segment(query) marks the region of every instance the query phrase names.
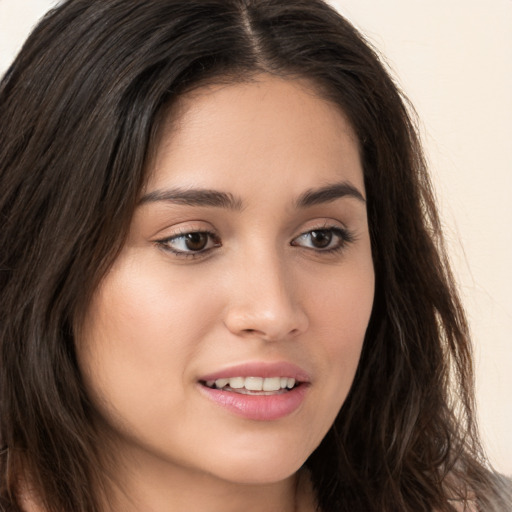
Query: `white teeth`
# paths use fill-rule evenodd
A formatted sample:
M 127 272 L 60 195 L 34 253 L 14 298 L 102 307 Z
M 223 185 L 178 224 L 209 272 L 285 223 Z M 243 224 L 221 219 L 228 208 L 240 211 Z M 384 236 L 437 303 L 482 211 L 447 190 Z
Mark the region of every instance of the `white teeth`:
M 262 391 L 263 389 L 263 381 L 264 379 L 260 377 L 246 377 L 245 382 L 245 388 L 250 391 Z
M 215 386 L 218 390 L 228 386 L 234 390 L 240 390 L 245 388 L 245 390 L 259 392 L 257 391 L 271 392 L 288 389 L 292 389 L 295 385 L 296 381 L 294 378 L 282 377 L 270 377 L 266 378 L 258 377 L 233 377 L 229 378 L 223 378 L 205 381 L 207 386 L 212 388 Z
M 265 378 L 263 381 L 263 391 L 277 391 L 282 388 L 281 387 L 281 379 L 278 377 L 275 377 L 271 378 Z
M 229 382 L 229 379 L 225 378 L 220 378 L 222 379 L 217 379 L 215 382 L 216 387 L 220 389 L 221 388 L 225 387 Z
M 234 377 L 229 379 L 229 383 L 231 388 L 235 389 L 239 389 L 244 388 L 245 383 L 245 379 L 242 377 Z

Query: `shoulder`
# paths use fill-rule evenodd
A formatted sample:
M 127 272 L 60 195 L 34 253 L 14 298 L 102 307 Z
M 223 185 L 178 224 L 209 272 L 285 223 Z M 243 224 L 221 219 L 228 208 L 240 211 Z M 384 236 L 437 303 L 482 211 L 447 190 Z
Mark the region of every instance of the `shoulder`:
M 21 508 L 19 512 L 45 512 L 42 506 L 34 496 L 32 493 L 22 493 L 19 500 Z
M 480 512 L 475 498 L 471 499 L 465 500 L 464 501 L 456 500 L 449 500 L 449 502 L 454 508 L 458 512 Z
M 24 481 L 19 484 L 17 495 L 17 500 L 20 507 L 15 509 L 15 512 L 45 512 L 45 510 L 40 503 L 41 499 L 38 499 L 37 494 L 28 483 Z
M 451 475 L 448 479 L 449 484 L 447 488 L 448 502 L 456 512 L 504 512 L 512 509 L 512 483 L 511 479 L 489 469 L 484 469 L 479 478 L 475 478 L 469 483 L 462 480 Z

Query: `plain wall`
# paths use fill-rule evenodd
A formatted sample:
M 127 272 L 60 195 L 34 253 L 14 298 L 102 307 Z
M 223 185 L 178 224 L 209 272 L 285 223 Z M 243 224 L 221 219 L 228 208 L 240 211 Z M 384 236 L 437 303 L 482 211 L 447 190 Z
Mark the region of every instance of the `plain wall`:
M 331 0 L 341 13 L 348 17 L 384 55 L 395 76 L 415 106 L 421 120 L 421 127 L 445 226 L 445 231 L 455 270 L 473 331 L 476 357 L 477 397 L 481 430 L 490 457 L 498 470 L 512 475 L 512 408 L 510 395 L 512 391 L 512 299 L 510 291 L 512 276 L 512 0 Z M 0 0 L 0 73 L 6 69 L 37 19 L 56 2 L 48 0 Z

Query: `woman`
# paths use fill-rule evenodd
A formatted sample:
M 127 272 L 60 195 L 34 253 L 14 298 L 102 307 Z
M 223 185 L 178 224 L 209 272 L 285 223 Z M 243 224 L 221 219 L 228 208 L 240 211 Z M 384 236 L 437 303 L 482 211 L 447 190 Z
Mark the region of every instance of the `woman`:
M 217 510 L 334 511 L 507 510 L 504 484 L 485 466 L 474 425 L 470 344 L 465 321 L 444 253 L 436 211 L 418 140 L 403 99 L 377 58 L 355 29 L 322 1 L 230 0 L 69 0 L 44 17 L 3 80 L 0 93 L 0 210 L 3 224 L 0 237 L 1 443 L 1 496 L 3 509 L 28 512 Z

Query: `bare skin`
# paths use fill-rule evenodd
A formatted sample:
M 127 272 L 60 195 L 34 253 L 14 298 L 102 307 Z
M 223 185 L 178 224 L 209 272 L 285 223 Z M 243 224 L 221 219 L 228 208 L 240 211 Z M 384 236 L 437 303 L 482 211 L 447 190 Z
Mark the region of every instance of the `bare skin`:
M 263 511 L 278 512 L 318 512 L 311 482 L 307 471 L 300 471 L 296 476 L 288 494 L 278 497 L 271 492 L 267 497 L 268 506 L 257 496 L 261 494 L 261 489 L 254 489 L 255 499 L 247 510 L 257 512 Z M 24 512 L 46 512 L 41 505 L 36 493 L 26 488 L 20 493 L 21 497 L 20 504 Z M 109 509 L 113 511 L 133 512 L 142 512 L 142 509 L 136 507 L 130 499 L 124 499 L 119 497 L 114 509 Z M 230 494 L 226 496 L 220 496 L 217 498 L 225 500 L 226 505 L 231 504 L 235 507 L 239 500 L 241 505 L 245 506 L 252 499 L 250 492 L 245 495 L 238 496 Z M 188 511 L 196 499 L 200 482 L 197 482 L 197 486 L 194 490 L 193 496 L 187 497 L 182 497 L 183 503 L 173 510 L 180 511 Z

